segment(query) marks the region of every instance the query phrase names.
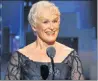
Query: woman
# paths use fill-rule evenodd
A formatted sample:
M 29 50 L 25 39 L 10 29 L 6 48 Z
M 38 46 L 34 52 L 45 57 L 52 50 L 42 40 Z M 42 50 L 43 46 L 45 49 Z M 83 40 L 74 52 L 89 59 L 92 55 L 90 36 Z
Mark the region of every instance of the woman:
M 60 19 L 60 13 L 58 9 L 54 4 L 49 2 L 50 1 L 40 1 L 36 3 L 35 3 L 30 10 L 28 17 L 29 22 L 32 28 L 32 29 L 36 35 L 37 39 L 32 43 L 17 51 L 13 53 L 10 61 L 8 66 L 7 73 L 5 79 L 12 79 L 21 80 L 19 79 L 26 80 L 40 80 L 45 79 L 49 80 L 53 79 L 58 80 L 70 79 L 75 80 L 84 79 L 83 75 L 81 62 L 78 55 L 77 54 L 75 50 L 60 43 L 56 41 L 57 36 L 59 31 Z M 48 56 L 46 52 L 47 48 L 51 46 L 55 48 L 56 52 L 56 53 L 53 59 L 54 61 L 54 77 L 52 72 L 53 70 L 51 60 Z

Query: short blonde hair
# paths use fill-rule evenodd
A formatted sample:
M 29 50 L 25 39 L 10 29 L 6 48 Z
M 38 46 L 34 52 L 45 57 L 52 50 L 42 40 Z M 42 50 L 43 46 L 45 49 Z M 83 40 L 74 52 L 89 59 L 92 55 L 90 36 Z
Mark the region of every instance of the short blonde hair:
M 38 12 L 40 11 L 38 11 L 39 9 L 40 8 L 47 8 L 45 7 L 50 8 L 50 7 L 54 8 L 57 14 L 60 15 L 60 11 L 59 11 L 58 7 L 56 7 L 54 3 L 47 1 L 40 1 L 38 2 L 33 4 L 29 12 L 28 16 L 28 20 L 31 26 L 32 27 L 36 25 L 36 20 L 37 22 L 36 18 L 37 19 L 36 17 L 38 16 Z

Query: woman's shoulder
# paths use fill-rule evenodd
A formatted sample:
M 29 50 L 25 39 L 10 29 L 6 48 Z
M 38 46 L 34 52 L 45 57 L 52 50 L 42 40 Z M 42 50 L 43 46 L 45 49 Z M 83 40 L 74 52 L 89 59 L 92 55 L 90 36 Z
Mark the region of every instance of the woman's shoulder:
M 69 54 L 74 51 L 74 49 L 64 44 L 57 42 L 59 47 L 60 50 L 61 48 L 61 51 L 66 53 Z
M 74 54 L 75 53 L 76 53 L 75 49 L 72 48 L 61 43 L 58 43 L 58 48 L 59 46 L 58 50 L 59 48 L 59 55 L 60 53 L 59 57 L 60 55 L 62 59 L 63 57 L 63 60 L 69 57 L 69 56 L 73 56 Z
M 12 51 L 11 58 L 12 62 L 13 60 L 16 61 L 14 60 L 18 61 L 20 58 L 20 62 L 21 60 L 25 60 L 29 58 L 29 55 L 31 47 L 33 44 L 34 43 L 32 43 L 28 45 L 13 52 Z
M 29 44 L 26 46 L 17 50 L 17 52 L 18 52 L 26 56 L 28 56 L 30 53 L 34 48 L 34 43 L 30 43 L 32 44 Z
M 68 61 L 68 60 L 72 60 L 70 59 L 74 57 L 72 56 L 78 56 L 76 50 L 70 47 L 60 43 L 58 43 L 59 45 L 59 49 L 61 49 L 60 52 L 60 54 L 63 59 L 62 63 L 63 61 L 64 63 Z

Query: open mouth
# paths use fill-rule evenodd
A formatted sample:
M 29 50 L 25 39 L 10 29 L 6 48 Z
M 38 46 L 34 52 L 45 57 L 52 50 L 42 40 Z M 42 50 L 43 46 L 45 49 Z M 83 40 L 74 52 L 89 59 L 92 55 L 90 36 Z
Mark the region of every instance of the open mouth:
M 56 33 L 52 31 L 49 31 L 45 33 L 48 35 L 54 35 Z

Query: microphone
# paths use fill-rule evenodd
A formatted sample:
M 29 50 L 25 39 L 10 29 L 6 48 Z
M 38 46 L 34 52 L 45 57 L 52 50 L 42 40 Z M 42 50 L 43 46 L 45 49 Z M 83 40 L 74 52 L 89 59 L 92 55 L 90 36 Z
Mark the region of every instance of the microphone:
M 40 69 L 42 78 L 44 79 L 42 80 L 46 80 L 47 76 L 48 78 L 49 72 L 48 66 L 44 65 L 41 65 Z
M 48 57 L 53 58 L 54 58 L 56 52 L 55 48 L 51 46 L 52 47 L 48 47 L 46 50 L 46 54 L 47 52 Z
M 52 47 L 48 47 L 46 50 L 46 54 L 47 52 L 48 57 L 50 57 L 52 66 L 52 80 L 54 80 L 54 73 L 55 75 L 54 66 L 54 60 L 53 59 L 56 53 L 56 52 L 55 48 L 51 46 Z

